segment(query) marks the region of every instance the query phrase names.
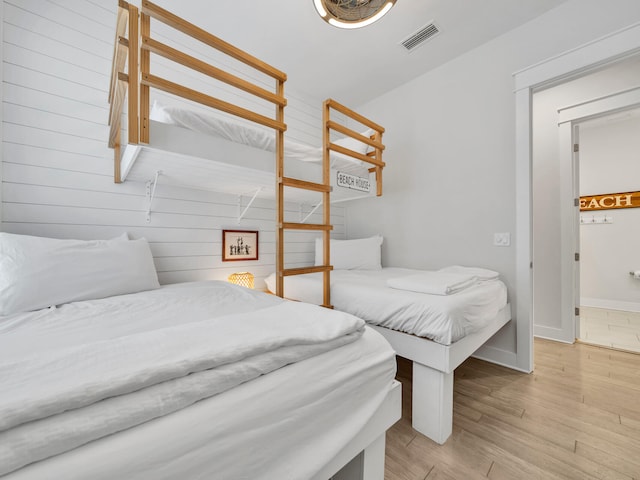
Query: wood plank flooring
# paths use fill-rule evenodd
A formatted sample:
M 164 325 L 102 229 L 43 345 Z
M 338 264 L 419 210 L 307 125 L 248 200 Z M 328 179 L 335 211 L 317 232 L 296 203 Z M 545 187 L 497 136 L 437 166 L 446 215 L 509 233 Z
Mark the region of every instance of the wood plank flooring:
M 410 362 L 399 358 L 399 379 L 403 385 L 403 418 L 387 432 L 385 480 L 472 480 L 476 479 L 515 480 L 541 479 L 548 480 L 590 480 L 595 479 L 640 480 L 640 355 L 578 343 L 571 345 L 535 339 L 535 369 L 533 374 L 525 374 L 475 359 L 469 359 L 455 371 L 453 434 L 442 447 L 411 428 Z

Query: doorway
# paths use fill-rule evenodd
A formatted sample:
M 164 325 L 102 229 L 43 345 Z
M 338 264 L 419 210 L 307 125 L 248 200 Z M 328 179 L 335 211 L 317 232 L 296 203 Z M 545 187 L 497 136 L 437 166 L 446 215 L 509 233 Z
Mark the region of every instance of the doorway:
M 640 107 L 631 109 L 580 122 L 580 155 L 579 190 L 584 206 L 580 214 L 579 228 L 581 261 L 580 276 L 580 318 L 575 336 L 582 342 L 615 349 L 640 353 L 640 278 L 636 278 L 635 272 L 640 269 L 640 253 L 636 247 L 635 237 L 640 233 L 640 211 L 634 208 L 602 208 L 601 204 L 605 206 L 617 206 L 610 199 L 616 197 L 609 194 L 640 191 L 640 166 L 637 161 L 637 153 L 640 149 Z M 591 195 L 610 195 L 599 202 Z M 627 195 L 623 199 L 620 203 L 626 206 Z
M 634 56 L 553 86 L 534 91 L 532 101 L 532 139 L 533 143 L 532 164 L 532 216 L 533 256 L 535 268 L 533 283 L 534 335 L 571 344 L 576 340 L 577 307 L 581 305 L 579 268 L 581 263 L 579 237 L 582 227 L 579 223 L 579 208 L 575 202 L 580 195 L 577 158 L 583 153 L 583 147 L 574 152 L 574 145 L 578 145 L 578 125 L 585 125 L 608 113 L 627 109 L 640 99 L 640 90 L 636 89 L 640 75 L 640 56 Z
M 634 25 L 627 28 L 575 49 L 532 66 L 514 74 L 516 115 L 516 242 L 516 291 L 518 300 L 516 313 L 517 323 L 517 359 L 519 368 L 530 371 L 533 369 L 533 346 L 534 324 L 534 311 L 533 280 L 537 273 L 537 264 L 533 255 L 533 209 L 534 205 L 532 195 L 533 176 L 532 169 L 532 98 L 534 90 L 547 86 L 555 85 L 611 63 L 640 53 L 640 25 Z M 559 322 L 563 316 L 558 308 L 556 316 Z

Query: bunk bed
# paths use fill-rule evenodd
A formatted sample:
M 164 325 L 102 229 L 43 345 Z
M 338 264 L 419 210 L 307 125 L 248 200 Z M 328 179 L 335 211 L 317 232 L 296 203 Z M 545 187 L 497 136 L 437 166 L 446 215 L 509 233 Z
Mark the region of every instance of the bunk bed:
M 172 184 L 238 194 L 254 191 L 250 204 L 255 198 L 275 198 L 277 213 L 276 269 L 278 273 L 277 295 L 282 296 L 282 280 L 285 276 L 324 272 L 326 285 L 323 305 L 331 307 L 328 284 L 330 271 L 329 242 L 331 232 L 330 209 L 331 203 L 382 193 L 383 145 L 383 127 L 332 99 L 325 100 L 322 109 L 322 145 L 317 148 L 304 148 L 285 141 L 284 109 L 287 103 L 284 93 L 285 74 L 256 58 L 146 0 L 142 1 L 142 11 L 120 0 L 110 92 L 109 144 L 114 150 L 114 179 L 116 183 L 129 179 L 148 182 L 149 220 L 155 187 L 159 179 Z M 192 38 L 276 82 L 273 91 L 163 44 L 151 35 L 151 18 Z M 240 91 L 259 102 L 275 107 L 275 114 L 268 117 L 260 107 L 253 110 L 179 84 L 152 72 L 152 54 Z M 290 269 L 284 269 L 284 233 L 288 230 L 321 231 L 327 249 L 323 265 Z M 214 116 L 205 118 L 194 111 L 185 112 L 173 106 L 161 107 L 152 115 L 151 89 L 191 102 L 212 112 L 222 113 L 243 122 L 234 124 L 214 122 Z M 313 203 L 313 211 L 322 207 L 322 224 L 287 221 L 284 217 L 285 189 L 287 201 Z M 121 120 L 126 97 L 129 122 L 126 142 L 122 139 Z M 231 130 L 241 129 L 246 133 L 225 135 Z M 265 130 L 272 136 L 264 138 Z
M 375 177 L 375 186 L 364 195 L 382 195 L 382 136 L 384 128 L 331 99 L 323 103 L 322 144 L 313 159 L 286 155 L 284 112 L 287 101 L 284 94 L 285 74 L 260 60 L 152 3 L 142 0 L 140 8 L 119 0 L 110 91 L 109 144 L 114 150 L 114 181 L 137 180 L 146 181 L 150 216 L 155 187 L 160 179 L 176 185 L 230 193 L 245 193 L 250 185 L 255 191 L 253 198 L 274 196 L 276 201 L 276 261 L 277 277 L 276 296 L 284 297 L 283 277 L 317 273 L 324 276 L 322 306 L 330 307 L 330 206 L 333 201 L 362 196 L 362 192 L 346 187 L 338 193 L 337 176 L 331 173 L 337 157 L 347 161 L 363 163 L 367 181 Z M 342 447 L 329 459 L 325 454 L 312 479 L 323 480 L 341 471 L 339 478 L 384 478 L 384 432 L 399 418 L 401 410 L 398 384 L 393 381 L 382 388 L 374 387 L 381 401 L 373 413 L 347 401 L 352 408 L 334 411 L 338 425 L 353 417 L 369 418 L 344 439 L 324 430 L 321 422 L 316 422 L 302 414 L 289 423 L 283 411 L 267 417 L 267 422 L 286 423 L 289 429 L 305 431 L 310 437 L 314 428 L 322 440 L 316 453 L 334 441 Z M 238 119 L 272 132 L 271 146 L 263 148 L 236 142 L 232 139 L 199 131 L 175 120 L 185 112 L 170 111 L 173 106 L 152 108 L 152 90 L 163 92 Z M 276 84 L 272 91 L 162 43 L 152 36 L 151 19 L 187 36 L 267 77 Z M 157 56 L 229 86 L 275 108 L 275 113 L 268 117 L 263 110 L 253 110 L 179 84 L 152 71 L 151 56 Z M 322 265 L 285 270 L 284 234 L 286 230 L 306 230 L 322 232 L 324 244 Z M 319 224 L 286 221 L 284 214 L 285 188 L 288 201 L 302 201 L 322 195 L 315 208 L 322 207 L 323 222 Z M 221 405 L 231 408 L 238 406 L 242 412 L 261 423 L 260 407 L 255 400 L 262 397 L 261 391 L 244 392 L 252 397 L 246 398 L 239 388 L 224 393 Z M 248 443 L 243 452 L 258 451 L 270 441 L 262 436 L 252 439 L 250 433 L 240 431 Z M 187 425 L 199 424 L 193 407 L 171 414 L 179 426 L 180 417 L 189 419 Z M 298 451 L 308 459 L 307 442 L 300 440 L 297 445 L 291 444 L 289 457 Z M 269 477 L 275 470 L 265 470 L 251 478 L 295 478 L 295 472 Z M 308 385 L 282 387 L 285 393 L 304 392 Z M 166 431 L 158 430 L 150 436 L 140 434 L 138 441 L 163 437 Z M 208 453 L 213 462 L 224 458 L 226 452 L 214 450 Z M 125 104 L 128 122 L 125 134 L 121 125 Z M 240 463 L 236 468 L 233 478 L 242 478 L 244 469 Z M 348 119 L 361 127 L 347 126 L 335 118 Z M 174 478 L 186 473 L 178 467 L 172 474 Z M 276 469 L 277 457 L 267 464 Z M 305 377 L 304 370 L 298 370 L 296 378 Z M 143 478 L 145 465 L 138 465 Z M 81 455 L 71 463 L 83 460 Z
M 381 266 L 380 257 L 381 236 L 368 239 L 337 241 L 333 247 L 336 268 L 332 273 L 331 291 L 335 309 L 361 317 L 388 340 L 398 355 L 413 362 L 412 400 L 412 427 L 439 444 L 444 444 L 452 433 L 453 413 L 453 386 L 454 370 L 511 320 L 510 305 L 507 301 L 507 290 L 496 272 L 454 266 L 443 270 L 475 274 L 476 278 L 470 286 L 453 294 L 429 294 L 419 290 L 419 278 L 424 272 L 417 270 Z M 312 304 L 318 300 L 319 277 L 288 278 L 286 284 L 287 298 Z M 409 290 L 390 287 L 398 279 L 409 279 Z M 268 288 L 275 289 L 275 274 L 266 279 Z M 345 259 L 340 266 L 340 256 Z

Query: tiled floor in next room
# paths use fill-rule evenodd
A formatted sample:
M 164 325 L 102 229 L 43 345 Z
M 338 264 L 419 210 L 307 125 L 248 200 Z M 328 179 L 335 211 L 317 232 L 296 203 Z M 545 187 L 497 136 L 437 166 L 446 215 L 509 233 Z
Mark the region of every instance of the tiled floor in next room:
M 582 342 L 597 345 L 610 347 L 618 349 L 640 353 L 640 312 L 630 312 L 590 307 L 580 307 L 580 338 Z

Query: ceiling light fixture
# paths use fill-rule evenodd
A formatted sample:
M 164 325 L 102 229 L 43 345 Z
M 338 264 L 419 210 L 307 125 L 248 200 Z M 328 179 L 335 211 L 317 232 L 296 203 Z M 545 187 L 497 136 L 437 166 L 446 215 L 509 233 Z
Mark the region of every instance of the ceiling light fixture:
M 378 20 L 388 12 L 395 5 L 396 0 L 313 0 L 314 5 L 318 13 L 325 21 L 334 26 L 341 28 L 349 29 L 360 28 L 371 24 Z

